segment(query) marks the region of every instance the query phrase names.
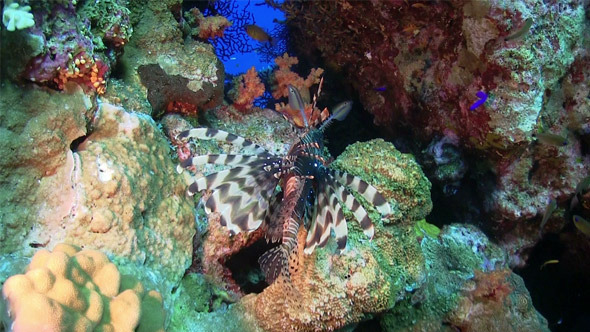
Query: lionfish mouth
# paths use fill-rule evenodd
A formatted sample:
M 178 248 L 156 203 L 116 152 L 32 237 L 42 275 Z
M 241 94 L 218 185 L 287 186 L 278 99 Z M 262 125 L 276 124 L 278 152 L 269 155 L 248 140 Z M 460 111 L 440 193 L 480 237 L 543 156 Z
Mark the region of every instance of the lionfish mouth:
M 346 206 L 352 213 L 368 238 L 374 238 L 373 223 L 364 207 L 350 192 L 356 192 L 372 205 L 384 216 L 391 214 L 391 207 L 381 193 L 373 186 L 358 177 L 330 168 L 324 149 L 323 131 L 332 120 L 343 120 L 352 107 L 352 102 L 344 102 L 335 107 L 331 115 L 322 124 L 310 124 L 304 111 L 305 107 L 298 90 L 289 86 L 289 106 L 300 111 L 305 124 L 299 140 L 292 145 L 287 155 L 281 156 L 274 155 L 260 146 L 242 137 L 220 130 L 208 128 L 196 128 L 180 133 L 179 139 L 214 140 L 230 143 L 252 154 L 216 154 L 198 155 L 181 162 L 180 166 L 187 168 L 209 164 L 226 165 L 230 168 L 204 176 L 194 177 L 188 189 L 189 194 L 205 191 L 211 191 L 204 205 L 206 214 L 218 213 L 221 225 L 227 228 L 231 236 L 244 232 L 251 232 L 262 227 L 267 242 L 278 244 L 261 255 L 258 261 L 269 285 L 279 278 L 285 281 L 290 281 L 289 262 L 299 264 L 293 257 L 297 244 L 297 235 L 301 226 L 308 230 L 303 252 L 310 254 L 318 247 L 325 247 L 333 230 L 338 251 L 346 249 L 348 230 L 342 207 Z

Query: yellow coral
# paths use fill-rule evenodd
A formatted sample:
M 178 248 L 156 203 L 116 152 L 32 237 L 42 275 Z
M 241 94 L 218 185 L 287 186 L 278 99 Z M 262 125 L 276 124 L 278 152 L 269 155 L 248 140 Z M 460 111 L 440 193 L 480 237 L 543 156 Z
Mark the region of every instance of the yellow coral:
M 7 279 L 2 289 L 2 293 L 8 313 L 5 320 L 14 332 L 43 331 L 103 331 L 122 332 L 139 330 L 144 331 L 163 331 L 164 315 L 161 296 L 155 291 L 147 292 L 139 282 L 130 276 L 121 276 L 117 268 L 103 253 L 93 250 L 82 250 L 71 245 L 60 244 L 55 247 L 53 253 L 43 249 L 35 254 L 25 274 L 15 275 Z M 141 315 L 149 307 L 149 315 Z

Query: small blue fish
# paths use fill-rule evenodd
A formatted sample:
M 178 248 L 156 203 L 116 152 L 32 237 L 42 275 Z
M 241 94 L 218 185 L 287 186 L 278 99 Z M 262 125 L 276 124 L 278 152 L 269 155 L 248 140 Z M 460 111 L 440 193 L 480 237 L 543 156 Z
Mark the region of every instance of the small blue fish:
M 380 86 L 382 87 L 377 87 L 373 89 L 376 91 L 382 92 L 386 91 L 386 86 Z
M 488 97 L 488 96 L 485 92 L 481 91 L 478 91 L 476 94 L 477 97 L 481 99 L 478 100 L 470 106 L 470 110 L 473 110 L 485 103 Z

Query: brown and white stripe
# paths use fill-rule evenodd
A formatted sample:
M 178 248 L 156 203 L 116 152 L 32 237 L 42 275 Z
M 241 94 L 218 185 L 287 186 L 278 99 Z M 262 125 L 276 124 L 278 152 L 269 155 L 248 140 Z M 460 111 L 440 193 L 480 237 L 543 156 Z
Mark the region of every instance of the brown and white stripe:
M 329 169 L 335 179 L 343 185 L 347 186 L 359 193 L 383 215 L 386 216 L 390 215 L 392 211 L 391 207 L 385 198 L 378 191 L 375 187 L 356 176 L 351 175 L 345 172 Z
M 198 139 L 209 140 L 213 139 L 218 141 L 231 143 L 235 146 L 243 148 L 244 150 L 251 151 L 257 154 L 270 154 L 269 152 L 260 146 L 240 136 L 235 135 L 222 130 L 215 129 L 209 128 L 194 128 L 189 130 L 181 132 L 178 136 L 179 139 L 183 139 L 194 138 Z

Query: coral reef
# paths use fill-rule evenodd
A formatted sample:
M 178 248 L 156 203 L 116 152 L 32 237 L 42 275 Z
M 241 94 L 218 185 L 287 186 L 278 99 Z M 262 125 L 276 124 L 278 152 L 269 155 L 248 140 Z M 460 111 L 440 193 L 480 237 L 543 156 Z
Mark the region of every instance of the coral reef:
M 434 139 L 422 153 L 422 165 L 427 171 L 431 180 L 441 186 L 444 194 L 448 196 L 454 195 L 458 190 L 461 184 L 461 181 L 467 170 L 467 166 L 458 144 L 458 137 L 451 135 L 445 136 L 440 139 Z
M 508 330 L 531 331 L 548 331 L 546 320 L 534 310 L 530 296 L 525 288 L 522 279 L 507 269 L 508 256 L 500 248 L 489 241 L 483 233 L 472 226 L 450 225 L 444 227 L 437 237 L 425 236 L 421 241 L 421 249 L 425 257 L 426 267 L 426 277 L 422 284 L 412 290 L 410 295 L 382 317 L 381 328 L 386 331 L 447 331 L 451 329 L 459 329 L 463 331 L 503 331 Z
M 250 2 L 242 7 L 237 3 L 230 1 L 213 1 L 202 11 L 206 18 L 218 16 L 224 17 L 233 24 L 224 30 L 224 36 L 220 38 L 214 38 L 211 41 L 215 48 L 216 53 L 221 60 L 226 61 L 231 57 L 239 53 L 253 52 L 253 48 L 250 42 L 250 38 L 246 32 L 245 27 L 250 24 L 254 24 L 254 15 L 249 9 Z
M 57 244 L 51 253 L 44 249 L 39 251 L 33 256 L 25 274 L 14 275 L 7 279 L 2 288 L 2 301 L 6 306 L 0 305 L 5 326 L 10 326 L 10 331 L 63 331 L 71 329 L 83 331 L 144 331 L 163 332 L 165 314 L 162 307 L 162 296 L 157 292 L 148 290 L 132 276 L 121 275 L 115 265 L 100 251 L 92 250 L 81 250 L 71 245 Z
M 489 193 L 480 198 L 480 211 L 487 213 L 478 217 L 490 219 L 490 227 L 499 236 L 509 236 L 516 226 L 524 228 L 524 221 L 540 217 L 549 198 L 564 202 L 572 195 L 576 184 L 584 177 L 590 161 L 584 151 L 588 113 L 588 102 L 582 98 L 586 90 L 588 27 L 583 3 L 578 1 L 562 4 L 528 0 L 511 7 L 502 2 L 472 1 L 415 3 L 407 2 L 286 2 L 282 6 L 302 54 L 307 54 L 309 59 L 317 58 L 316 49 L 320 52 L 326 67 L 343 75 L 359 94 L 363 106 L 376 117 L 374 122 L 392 131 L 409 126 L 413 136 L 425 146 L 437 139 L 451 137 L 461 149 L 457 151 L 479 170 L 486 168 L 497 177 L 495 187 L 484 189 Z M 564 136 L 570 143 L 563 147 L 549 146 L 537 140 L 534 135 L 543 131 Z M 507 243 L 516 252 L 533 242 Z M 479 95 L 488 97 L 478 107 L 471 109 Z M 449 174 L 436 176 L 460 176 L 459 168 Z
M 180 15 L 179 10 L 182 1 L 177 0 L 157 3 L 153 2 L 144 3 L 139 1 L 131 2 L 132 20 L 139 20 L 134 26 L 134 35 L 126 46 L 126 50 L 121 60 L 127 69 L 126 74 L 122 79 L 121 86 L 117 91 L 124 93 L 130 88 L 137 90 L 137 95 L 144 95 L 147 88 L 147 98 L 152 106 L 150 112 L 155 118 L 159 118 L 167 111 L 178 111 L 185 114 L 195 116 L 198 111 L 216 107 L 221 103 L 223 95 L 224 70 L 211 45 L 193 40 L 183 41 L 181 29 L 174 15 Z M 138 86 L 138 82 L 142 83 L 144 87 Z M 140 17 L 135 19 L 134 13 Z M 154 25 L 161 28 L 153 29 Z
M 23 53 L 16 57 L 11 56 L 3 49 L 4 58 L 9 58 L 8 62 L 1 65 L 11 80 L 26 81 L 63 91 L 66 82 L 73 81 L 83 85 L 88 92 L 105 93 L 107 80 L 110 74 L 110 68 L 116 64 L 117 55 L 132 33 L 132 29 L 130 25 L 126 0 L 86 2 L 79 7 L 70 1 L 35 1 L 30 3 L 35 17 L 30 29 L 24 32 L 6 34 L 7 45 L 13 46 L 17 49 L 24 49 Z M 88 17 L 84 21 L 78 17 Z
M 24 29 L 31 27 L 35 25 L 33 14 L 30 13 L 31 7 L 29 6 L 21 6 L 17 3 L 9 0 L 5 3 L 2 14 L 2 21 L 8 31 L 12 31 Z
M 188 25 L 191 26 L 191 35 L 196 36 L 201 39 L 211 39 L 223 37 L 225 30 L 233 24 L 226 18 L 218 15 L 205 17 L 199 10 L 199 9 L 195 7 L 184 13 Z

